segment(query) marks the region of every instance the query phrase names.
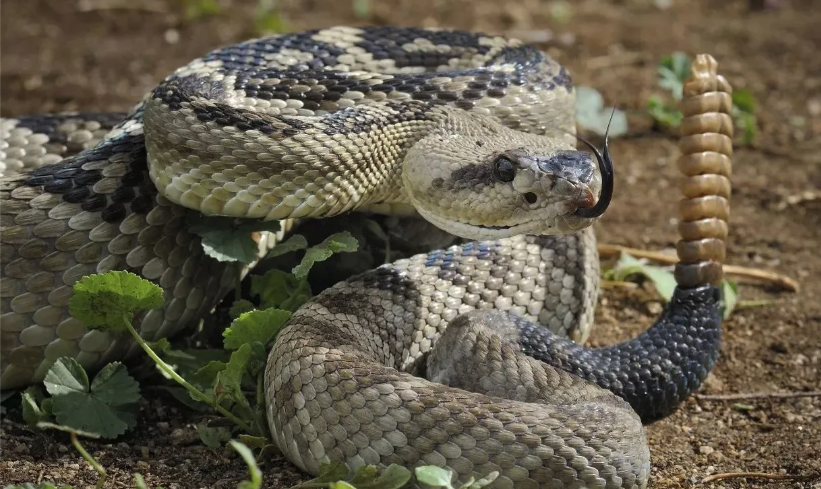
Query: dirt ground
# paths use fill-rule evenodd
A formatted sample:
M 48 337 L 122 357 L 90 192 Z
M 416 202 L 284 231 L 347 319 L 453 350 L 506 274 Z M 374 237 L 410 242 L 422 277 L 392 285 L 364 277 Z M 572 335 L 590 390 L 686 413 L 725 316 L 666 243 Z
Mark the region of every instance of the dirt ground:
M 677 50 L 692 54 L 708 51 L 718 59 L 721 71 L 736 88 L 749 88 L 759 103 L 760 136 L 753 148 L 738 148 L 735 155 L 733 208 L 728 263 L 780 272 L 799 281 L 799 293 L 784 292 L 771 285 L 742 283 L 741 299 L 773 299 L 773 306 L 740 309 L 726 322 L 722 356 L 701 394 L 808 391 L 821 389 L 821 185 L 821 10 L 814 0 L 776 2 L 779 8 L 752 11 L 748 1 L 674 0 L 663 10 L 649 0 L 582 0 L 570 3 L 570 19 L 563 18 L 553 2 L 533 0 L 372 0 L 369 19 L 358 19 L 350 1 L 293 0 L 278 2 L 288 30 L 363 23 L 445 26 L 511 34 L 537 43 L 571 69 L 576 83 L 599 88 L 608 103 L 637 112 L 657 89 L 655 67 L 661 57 Z M 220 16 L 187 21 L 173 0 L 7 0 L 2 3 L 2 116 L 69 110 L 126 110 L 168 72 L 214 47 L 253 36 L 252 23 L 256 1 L 223 1 Z M 784 487 L 821 488 L 821 397 L 732 401 L 689 400 L 677 413 L 648 427 L 653 460 L 652 488 Z M 132 487 L 132 472 L 144 473 L 148 484 L 174 488 L 233 487 L 246 474 L 242 462 L 232 453 L 207 449 L 198 440 L 192 424 L 202 417 L 152 389 L 145 392 L 139 428 L 112 444 L 85 443 L 110 474 L 106 487 Z M 617 177 L 614 203 L 596 228 L 601 241 L 653 250 L 671 249 L 676 241 L 676 149 L 674 136 L 651 132 L 639 122 L 630 136 L 612 142 Z M 95 484 L 96 477 L 62 435 L 33 434 L 25 429 L 18 409 L 10 409 L 0 426 L 2 438 L 1 484 L 49 481 L 83 487 Z M 609 344 L 635 335 L 653 321 L 659 305 L 651 293 L 640 289 L 603 291 L 592 344 Z M 265 487 L 284 488 L 307 478 L 281 457 L 264 463 Z M 706 475 L 739 471 L 815 476 L 813 480 L 795 482 L 734 479 L 702 484 Z

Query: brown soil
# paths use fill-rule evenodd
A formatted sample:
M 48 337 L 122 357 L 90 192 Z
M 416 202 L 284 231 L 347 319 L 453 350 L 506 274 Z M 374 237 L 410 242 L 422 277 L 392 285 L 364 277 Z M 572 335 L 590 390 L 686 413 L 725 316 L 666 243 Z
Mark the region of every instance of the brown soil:
M 571 69 L 577 83 L 598 87 L 609 103 L 638 111 L 656 88 L 655 65 L 661 57 L 675 51 L 712 53 L 735 88 L 749 88 L 758 100 L 761 134 L 754 148 L 737 148 L 728 263 L 782 272 L 801 282 L 800 293 L 787 293 L 768 285 L 742 284 L 741 298 L 774 300 L 773 306 L 739 309 L 725 324 L 725 340 L 720 361 L 702 393 L 796 392 L 821 389 L 821 256 L 817 253 L 821 231 L 821 42 L 821 12 L 813 0 L 779 1 L 777 10 L 751 11 L 747 1 L 674 0 L 668 10 L 659 10 L 650 0 L 584 0 L 572 3 L 572 18 L 563 24 L 551 15 L 550 2 L 534 0 L 373 0 L 370 23 L 447 26 L 511 34 L 536 39 L 552 31 L 553 39 L 542 39 L 543 47 Z M 126 110 L 167 73 L 213 47 L 250 37 L 255 1 L 222 0 L 223 14 L 213 18 L 186 21 L 173 0 L 88 1 L 30 0 L 2 3 L 2 115 L 7 116 L 58 110 Z M 677 413 L 648 427 L 653 459 L 653 488 L 699 487 L 702 478 L 713 473 L 744 471 L 817 476 L 821 473 L 821 397 L 740 401 L 747 406 L 691 398 Z M 109 471 L 109 487 L 130 487 L 133 471 L 144 474 L 149 484 L 170 487 L 234 487 L 245 474 L 243 463 L 227 451 L 212 451 L 199 444 L 192 423 L 202 416 L 149 389 L 143 401 L 139 428 L 113 444 L 86 442 L 88 448 Z M 612 144 L 618 167 L 615 201 L 597 229 L 602 241 L 655 250 L 672 248 L 676 240 L 675 137 L 643 130 Z M 49 480 L 81 487 L 96 483 L 96 476 L 61 435 L 30 433 L 21 422 L 18 410 L 12 409 L 2 423 L 3 451 L 0 473 L 2 483 Z M 650 292 L 606 290 L 600 301 L 595 344 L 611 343 L 634 335 L 651 323 L 659 305 Z M 309 0 L 278 2 L 290 30 L 359 23 L 349 2 Z M 306 478 L 298 469 L 278 457 L 264 463 L 265 487 L 285 488 Z M 821 488 L 821 479 L 801 482 L 719 481 L 706 487 L 790 487 Z

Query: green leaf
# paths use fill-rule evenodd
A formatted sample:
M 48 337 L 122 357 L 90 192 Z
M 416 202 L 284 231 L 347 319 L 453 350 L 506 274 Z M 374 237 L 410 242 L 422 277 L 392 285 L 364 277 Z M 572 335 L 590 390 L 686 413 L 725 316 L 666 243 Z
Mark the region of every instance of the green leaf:
M 251 311 L 256 309 L 253 303 L 245 299 L 240 299 L 233 302 L 229 310 L 229 315 L 232 319 L 236 319 L 242 314 L 246 312 Z
M 362 489 L 349 483 L 345 481 L 336 481 L 338 482 L 334 482 L 330 483 L 329 488 L 332 489 Z
M 279 230 L 280 226 L 278 221 L 267 221 L 209 216 L 193 215 L 188 219 L 190 231 L 200 236 L 203 249 L 207 255 L 221 262 L 239 262 L 245 264 L 251 264 L 259 258 L 259 246 L 254 237 L 254 233 L 261 232 L 275 232 Z
M 617 137 L 626 133 L 628 129 L 627 117 L 623 111 L 615 109 L 611 107 L 605 108 L 603 98 L 598 90 L 585 86 L 578 86 L 576 89 L 576 113 L 577 123 L 582 127 L 594 133 L 602 136 L 606 133 L 612 137 Z M 608 124 L 611 126 L 608 133 Z
M 726 320 L 735 308 L 738 302 L 738 285 L 736 281 L 730 280 L 724 280 L 722 283 L 722 290 L 724 302 L 724 312 L 723 316 Z
M 275 34 L 287 31 L 287 24 L 280 12 L 277 8 L 275 0 L 257 0 L 257 9 L 254 18 L 254 23 L 255 31 L 260 34 Z
M 286 240 L 278 244 L 268 253 L 267 257 L 270 258 L 282 255 L 291 252 L 306 249 L 308 245 L 307 239 L 302 235 L 296 234 L 291 236 Z
M 122 318 L 132 316 L 136 311 L 153 309 L 162 307 L 164 302 L 162 290 L 159 286 L 132 273 L 124 271 L 112 271 L 102 274 L 94 274 L 83 277 L 73 285 L 74 292 L 69 301 L 69 310 L 72 316 L 82 321 L 86 326 L 119 331 L 126 329 Z
M 354 13 L 357 19 L 364 20 L 370 18 L 372 10 L 372 0 L 353 0 L 352 5 Z
M 320 464 L 318 477 L 307 481 L 292 487 L 291 489 L 306 488 L 323 487 L 324 485 L 339 481 L 346 477 L 349 472 L 347 465 L 341 462 L 333 462 Z
M 678 108 L 666 105 L 664 103 L 659 97 L 654 95 L 648 98 L 647 112 L 652 116 L 654 120 L 662 126 L 668 128 L 674 128 L 679 126 L 683 118 L 683 114 Z
M 312 266 L 317 262 L 326 260 L 335 253 L 344 252 L 355 252 L 358 248 L 358 242 L 348 231 L 332 234 L 321 243 L 307 250 L 300 264 L 295 267 L 291 272 L 299 279 L 306 277 Z
M 747 89 L 738 89 L 732 92 L 732 100 L 735 107 L 740 111 L 752 114 L 756 112 L 757 102 L 751 91 Z
M 266 444 L 268 440 L 265 437 L 253 436 L 246 434 L 239 434 L 239 441 L 245 445 L 251 448 L 263 448 Z
M 115 438 L 136 424 L 135 412 L 136 404 L 140 397 L 138 383 L 128 374 L 124 365 L 118 362 L 106 365 L 97 375 L 89 387 L 87 375 L 78 362 L 72 358 L 64 357 L 57 360 L 46 375 L 44 383 L 53 400 L 53 412 L 58 423 L 74 429 L 96 433 L 105 438 Z
M 261 276 L 255 275 L 251 277 L 250 292 L 260 299 L 260 309 L 277 308 L 293 311 L 306 302 L 312 297 L 312 292 L 307 281 L 298 279 L 292 274 L 278 269 L 273 269 Z
M 449 488 L 452 487 L 451 482 L 453 478 L 452 472 L 448 469 L 435 466 L 423 466 L 415 468 L 415 474 L 418 481 L 433 486 Z
M 45 396 L 39 386 L 30 386 L 21 394 L 22 414 L 24 420 L 29 428 L 36 428 L 38 423 L 49 420 L 51 416 L 50 412 L 47 412 L 42 406 Z
M 269 308 L 264 310 L 255 310 L 244 313 L 232 322 L 231 326 L 223 331 L 224 343 L 224 348 L 230 350 L 237 350 L 244 344 L 256 341 L 266 345 L 271 341 L 290 317 L 291 313 L 280 309 Z
M 493 471 L 485 477 L 474 482 L 470 482 L 469 484 L 465 484 L 459 489 L 480 489 L 492 483 L 500 475 L 498 471 Z
M 664 301 L 670 301 L 676 286 L 675 275 L 668 270 L 655 266 L 650 265 L 633 257 L 627 253 L 622 253 L 615 267 L 604 274 L 608 279 L 616 281 L 626 281 L 630 276 L 641 275 L 652 281 L 657 291 Z
M 189 20 L 195 20 L 216 15 L 220 12 L 220 7 L 217 0 L 186 0 L 186 18 Z
M 262 473 L 257 465 L 255 458 L 251 449 L 242 443 L 235 440 L 230 440 L 228 444 L 238 452 L 245 462 L 248 468 L 250 477 L 250 481 L 244 480 L 238 486 L 239 489 L 260 489 L 262 482 Z
M 681 100 L 683 97 L 683 87 L 685 82 L 691 73 L 691 62 L 688 56 L 682 52 L 675 52 L 673 55 L 663 58 L 658 68 L 659 82 L 660 87 L 668 90 L 672 93 L 675 100 Z
M 222 370 L 217 373 L 214 391 L 223 399 L 227 399 L 237 404 L 251 418 L 253 411 L 242 390 L 243 377 L 248 376 L 252 380 L 265 364 L 266 358 L 266 351 L 261 342 L 254 342 L 241 345 L 237 350 L 232 353 L 229 361 Z
M 207 426 L 204 422 L 196 425 L 197 430 L 201 440 L 204 444 L 210 448 L 218 448 L 231 439 L 231 432 L 230 428 L 224 426 L 212 427 Z
M 411 472 L 406 468 L 400 465 L 392 464 L 380 472 L 375 466 L 371 465 L 363 466 L 359 468 L 349 482 L 357 489 L 399 489 L 406 485 L 411 478 Z

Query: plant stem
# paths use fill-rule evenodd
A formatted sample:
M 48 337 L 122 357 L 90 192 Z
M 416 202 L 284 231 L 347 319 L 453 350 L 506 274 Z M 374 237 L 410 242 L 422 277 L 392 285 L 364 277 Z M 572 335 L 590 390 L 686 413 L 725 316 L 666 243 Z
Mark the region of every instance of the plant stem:
M 192 385 L 179 375 L 165 362 L 158 356 L 142 338 L 132 325 L 129 317 L 124 314 L 123 322 L 136 341 L 146 353 L 158 366 L 163 372 L 179 384 L 185 388 L 197 399 L 212 406 L 218 412 L 241 428 L 245 433 L 251 433 L 251 428 L 242 420 L 226 409 L 215 402 L 211 403 L 214 399 L 201 391 Z
M 95 488 L 100 489 L 104 486 L 107 478 L 107 472 L 84 448 L 80 443 L 77 437 L 77 433 L 70 432 L 71 442 L 74 447 L 99 475 L 99 478 Z

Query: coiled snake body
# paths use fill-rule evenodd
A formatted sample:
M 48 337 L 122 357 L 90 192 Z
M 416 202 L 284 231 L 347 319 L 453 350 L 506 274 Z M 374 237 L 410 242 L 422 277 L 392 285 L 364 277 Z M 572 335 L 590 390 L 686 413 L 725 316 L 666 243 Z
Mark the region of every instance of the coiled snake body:
M 354 210 L 394 213 L 414 209 L 431 223 L 460 237 L 485 240 L 401 260 L 355 277 L 326 290 L 296 312 L 271 349 L 265 376 L 268 418 L 273 438 L 289 460 L 314 475 L 323 461 L 344 461 L 353 469 L 364 464 L 438 465 L 452 468 L 460 480 L 500 472 L 492 487 L 645 487 L 651 466 L 642 422 L 665 415 L 700 384 L 716 360 L 720 335 L 719 293 L 713 285 L 720 276 L 726 214 L 709 216 L 727 196 L 707 196 L 700 180 L 716 181 L 711 160 L 726 155 L 726 84 L 703 59 L 705 77 L 692 97 L 707 97 L 686 114 L 692 131 L 715 131 L 720 147 L 707 151 L 691 140 L 687 167 L 694 178 L 678 275 L 680 286 L 656 325 L 634 340 L 608 348 L 588 350 L 564 338 L 583 341 L 589 333 L 598 286 L 598 260 L 591 225 L 607 202 L 597 203 L 604 180 L 592 156 L 574 149 L 573 89 L 567 71 L 533 47 L 501 38 L 448 30 L 341 27 L 249 41 L 212 52 L 168 77 L 108 133 L 114 116 L 68 115 L 3 120 L 2 244 L 2 388 L 7 389 L 40 380 L 55 359 L 69 354 L 91 369 L 126 355 L 133 346 L 126 338 L 87 329 L 66 310 L 72 284 L 86 274 L 128 269 L 163 286 L 166 306 L 137 318 L 145 338 L 169 336 L 212 308 L 232 286 L 237 268 L 206 258 L 185 220 L 192 213 L 285 220 L 331 216 Z M 259 238 L 262 255 L 282 234 Z

